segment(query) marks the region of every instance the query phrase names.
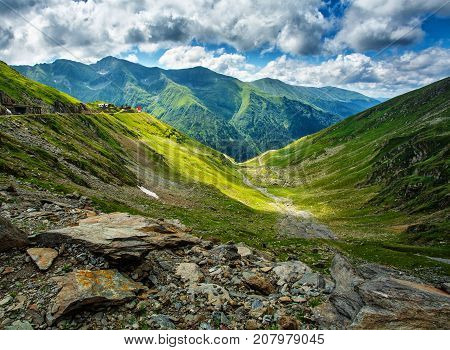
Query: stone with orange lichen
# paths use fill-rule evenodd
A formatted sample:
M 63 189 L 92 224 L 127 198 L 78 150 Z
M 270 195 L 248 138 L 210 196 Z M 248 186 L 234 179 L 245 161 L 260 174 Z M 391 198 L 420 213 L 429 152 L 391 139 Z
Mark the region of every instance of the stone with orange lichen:
M 26 250 L 28 254 L 41 271 L 45 271 L 49 269 L 51 266 L 53 262 L 58 255 L 58 253 L 55 249 L 49 248 L 30 248 Z
M 92 306 L 118 304 L 126 302 L 136 297 L 138 293 L 146 289 L 141 283 L 137 283 L 115 270 L 99 270 L 95 271 L 87 270 L 78 270 L 53 279 L 61 288 L 49 309 L 47 316 L 48 321 L 52 323 L 56 320 L 65 315 L 88 306 Z
M 174 248 L 197 244 L 201 240 L 186 232 L 188 231 L 184 226 L 162 220 L 156 220 L 136 215 L 132 215 L 125 213 L 112 213 L 91 217 L 81 220 L 77 226 L 68 227 L 53 230 L 41 233 L 33 238 L 36 242 L 44 244 L 48 242 L 55 243 L 61 243 L 65 242 L 83 244 L 91 251 L 102 254 L 115 261 L 126 259 L 138 259 L 144 257 L 151 249 Z

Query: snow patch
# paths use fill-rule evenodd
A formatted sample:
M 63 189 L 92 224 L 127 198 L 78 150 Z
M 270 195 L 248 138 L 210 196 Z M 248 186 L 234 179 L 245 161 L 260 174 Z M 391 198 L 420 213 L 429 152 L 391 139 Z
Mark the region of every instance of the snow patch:
M 154 199 L 159 199 L 159 196 L 155 193 L 149 190 L 142 186 L 138 186 L 139 189 L 146 194 L 151 197 L 156 198 Z

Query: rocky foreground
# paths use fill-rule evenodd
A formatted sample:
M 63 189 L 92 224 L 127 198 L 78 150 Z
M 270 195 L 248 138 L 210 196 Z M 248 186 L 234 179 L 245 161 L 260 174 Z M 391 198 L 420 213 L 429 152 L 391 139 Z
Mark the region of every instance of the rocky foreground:
M 372 264 L 355 267 L 344 257 L 338 254 L 334 257 L 329 277 L 322 275 L 300 261 L 277 261 L 269 254 L 238 243 L 221 244 L 199 239 L 180 223 L 172 220 L 154 219 L 123 213 L 102 214 L 95 211 L 87 199 L 76 194 L 50 198 L 48 193 L 19 194 L 13 187 L 0 192 L 2 201 L 0 223 L 0 328 L 7 329 L 318 329 L 450 329 L 450 306 L 449 285 L 431 286 L 395 270 Z

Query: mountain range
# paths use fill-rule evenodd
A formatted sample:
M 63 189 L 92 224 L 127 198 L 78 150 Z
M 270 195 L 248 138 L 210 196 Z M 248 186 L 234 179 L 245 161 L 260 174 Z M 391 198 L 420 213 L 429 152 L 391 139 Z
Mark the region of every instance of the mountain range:
M 33 66 L 15 66 L 14 68 L 27 77 L 58 89 L 75 97 L 84 102 L 104 101 L 120 105 L 143 106 L 144 110 L 199 141 L 240 161 L 246 160 L 266 150 L 280 148 L 301 137 L 318 131 L 337 122 L 342 119 L 379 103 L 379 101 L 355 92 L 331 87 L 316 88 L 289 85 L 277 80 L 267 78 L 251 82 L 246 82 L 199 67 L 176 70 L 166 70 L 155 67 L 151 68 L 112 57 L 107 57 L 94 64 L 88 65 L 68 60 L 58 60 L 50 64 L 40 64 Z

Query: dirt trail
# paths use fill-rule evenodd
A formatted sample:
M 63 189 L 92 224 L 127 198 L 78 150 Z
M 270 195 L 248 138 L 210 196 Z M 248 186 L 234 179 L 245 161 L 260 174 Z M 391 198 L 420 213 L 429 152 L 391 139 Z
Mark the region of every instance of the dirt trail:
M 281 215 L 278 225 L 278 232 L 281 237 L 315 238 L 336 239 L 336 237 L 330 229 L 324 225 L 318 222 L 310 212 L 302 210 L 298 210 L 293 203 L 291 199 L 275 195 L 271 193 L 264 187 L 260 187 L 256 185 L 242 172 L 243 180 L 246 185 L 258 191 L 275 202 L 272 204 Z M 261 160 L 259 156 L 258 161 L 261 166 Z

